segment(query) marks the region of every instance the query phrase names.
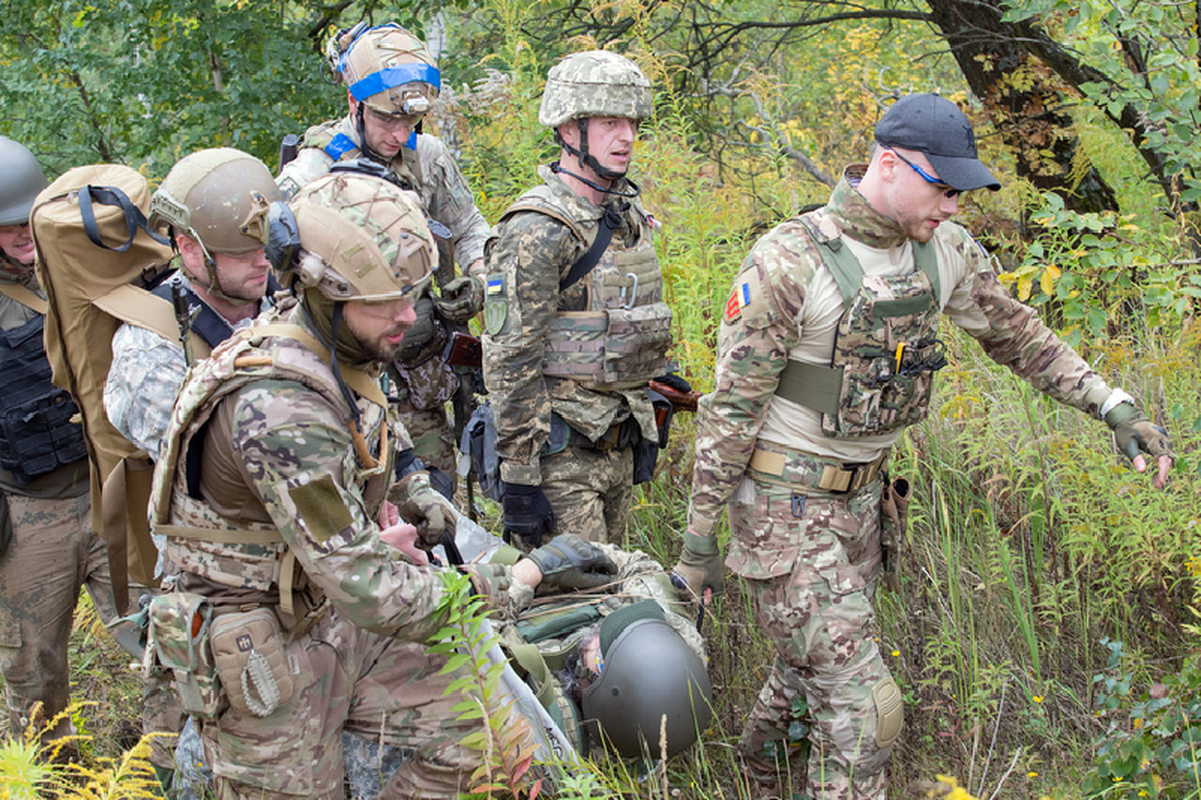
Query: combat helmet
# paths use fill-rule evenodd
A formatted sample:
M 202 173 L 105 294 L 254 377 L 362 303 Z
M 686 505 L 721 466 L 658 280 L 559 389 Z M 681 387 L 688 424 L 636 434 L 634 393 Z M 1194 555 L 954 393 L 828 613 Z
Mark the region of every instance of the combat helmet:
M 271 203 L 282 197 L 269 169 L 257 158 L 234 148 L 212 148 L 195 152 L 176 163 L 151 198 L 148 225 L 151 230 L 173 229 L 176 234 L 184 234 L 198 243 L 203 253 L 210 284 L 207 291 L 238 306 L 252 301 L 227 296 L 221 287 L 212 253 L 244 254 L 263 249 L 268 237 L 268 210 Z
M 420 117 L 428 111 L 440 92 L 440 73 L 429 50 L 423 42 L 408 30 L 394 23 L 371 27 L 363 21 L 350 30 L 338 32 L 328 43 L 326 55 L 331 67 L 345 85 L 356 102 L 355 122 L 363 153 L 382 162 L 387 162 L 369 147 L 363 132 L 363 113 L 366 106 L 383 115 Z M 414 131 L 407 144 L 411 149 L 416 147 Z
M 583 693 L 582 708 L 585 718 L 598 724 L 605 740 L 624 756 L 658 758 L 661 727 L 666 730 L 666 752 L 669 757 L 691 745 L 710 721 L 712 714 L 712 690 L 705 665 L 701 659 L 666 621 L 662 610 L 656 602 L 649 600 L 621 607 L 605 618 L 600 627 L 600 651 L 603 664 L 599 676 Z
M 410 296 L 416 298 L 437 267 L 437 248 L 423 212 L 411 195 L 387 180 L 359 173 L 333 172 L 301 188 L 288 205 L 278 202 L 271 206 L 271 236 L 266 252 L 283 285 L 297 293 L 313 287 L 335 303 L 350 301 L 385 302 Z
M 550 70 L 539 111 L 539 123 L 555 130 L 555 142 L 566 149 L 603 178 L 612 180 L 625 174 L 603 167 L 588 150 L 587 120 L 591 117 L 619 117 L 642 121 L 653 113 L 651 84 L 636 64 L 624 56 L 609 51 L 595 50 L 568 55 Z M 579 150 L 565 143 L 559 132 L 559 126 L 576 119 L 581 134 Z
M 0 182 L 0 225 L 22 225 L 28 222 L 31 208 L 37 195 L 49 185 L 41 166 L 32 153 L 23 145 L 5 136 L 0 136 L 0 163 L 5 165 Z

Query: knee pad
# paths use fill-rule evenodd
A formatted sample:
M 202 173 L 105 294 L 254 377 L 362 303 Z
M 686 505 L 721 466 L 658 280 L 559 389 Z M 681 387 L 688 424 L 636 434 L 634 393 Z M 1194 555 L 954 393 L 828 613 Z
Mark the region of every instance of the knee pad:
M 888 677 L 875 685 L 872 690 L 873 699 L 875 704 L 877 720 L 875 742 L 878 747 L 883 749 L 891 747 L 899 736 L 903 723 L 903 699 L 899 688 L 892 677 Z

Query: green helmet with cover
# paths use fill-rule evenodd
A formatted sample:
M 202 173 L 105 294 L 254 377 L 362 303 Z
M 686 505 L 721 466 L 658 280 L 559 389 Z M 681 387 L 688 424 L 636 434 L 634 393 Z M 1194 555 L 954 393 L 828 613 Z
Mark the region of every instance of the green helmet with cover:
M 257 158 L 240 150 L 222 147 L 197 151 L 182 159 L 173 167 L 151 198 L 148 227 L 158 230 L 170 225 L 177 234 L 184 234 L 197 241 L 211 261 L 211 253 L 245 254 L 265 248 L 268 233 L 267 220 L 269 204 L 282 198 L 269 169 Z
M 5 136 L 0 136 L 0 164 L 4 165 L 3 175 L 0 179 L 0 225 L 22 225 L 28 222 L 31 208 L 37 195 L 49 185 L 41 166 L 32 153 L 23 145 Z
M 394 23 L 368 28 L 364 22 L 334 36 L 327 47 L 327 55 L 334 70 L 349 89 L 356 101 L 384 114 L 417 116 L 426 112 L 440 91 L 440 73 L 427 46 L 410 31 Z
M 607 616 L 600 625 L 600 652 L 603 663 L 598 678 L 583 692 L 582 707 L 585 718 L 598 724 L 606 741 L 626 757 L 659 756 L 661 730 L 666 732 L 666 752 L 669 757 L 689 747 L 712 718 L 712 691 L 705 664 L 666 620 L 661 607 L 653 599 L 621 607 Z
M 335 172 L 311 182 L 292 198 L 288 207 L 279 202 L 272 207 L 272 236 L 267 253 L 283 284 L 296 290 L 314 288 L 324 297 L 335 302 L 357 301 L 382 302 L 408 297 L 416 298 L 437 267 L 437 249 L 423 212 L 411 195 L 386 180 L 364 174 Z
M 651 116 L 653 110 L 651 84 L 636 64 L 627 57 L 609 51 L 595 50 L 568 55 L 549 71 L 539 113 L 539 123 L 554 129 L 571 120 L 592 117 L 620 117 L 640 120 Z

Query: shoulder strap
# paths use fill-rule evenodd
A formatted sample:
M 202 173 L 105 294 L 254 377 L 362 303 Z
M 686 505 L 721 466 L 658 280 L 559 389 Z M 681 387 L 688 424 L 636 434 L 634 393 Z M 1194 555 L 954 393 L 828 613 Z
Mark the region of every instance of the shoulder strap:
M 191 331 L 213 349 L 233 333 L 233 328 L 192 290 L 181 285 L 180 288 L 189 306 L 197 306 L 199 310 L 191 324 Z M 151 293 L 171 303 L 173 319 L 174 317 L 174 303 L 172 299 L 172 286 L 165 283 L 155 288 Z M 178 337 L 179 324 L 176 320 L 176 337 Z
M 857 294 L 864 275 L 862 268 L 858 260 L 848 248 L 843 247 L 841 236 L 829 237 L 823 233 L 810 215 L 803 215 L 797 219 L 816 245 L 824 263 L 836 280 L 843 302 L 844 309 L 848 308 L 853 298 Z
M 0 283 L 0 292 L 16 302 L 43 316 L 48 313 L 48 302 L 26 287 L 18 284 L 6 283 Z
M 169 341 L 177 341 L 179 336 L 179 325 L 175 317 L 173 304 L 168 300 L 130 284 L 123 284 L 91 302 L 99 309 L 127 323 L 150 331 Z M 211 351 L 210 345 L 197 333 L 193 331 L 193 354 L 197 359 L 206 358 Z
M 598 229 L 596 237 L 588 250 L 571 268 L 566 276 L 561 279 L 559 287 L 561 293 L 587 275 L 597 264 L 610 244 L 614 230 L 621 225 L 620 212 L 612 205 L 606 207 Z

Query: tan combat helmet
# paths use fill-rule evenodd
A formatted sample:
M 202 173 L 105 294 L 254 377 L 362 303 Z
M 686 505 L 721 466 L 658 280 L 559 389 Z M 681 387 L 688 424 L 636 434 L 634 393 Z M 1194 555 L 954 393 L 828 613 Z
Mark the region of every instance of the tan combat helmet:
M 576 53 L 566 57 L 550 70 L 539 111 L 539 123 L 555 130 L 555 141 L 601 177 L 612 180 L 624 176 L 624 171 L 615 171 L 604 167 L 589 153 L 587 123 L 590 117 L 620 117 L 641 121 L 653 113 L 651 83 L 634 62 L 616 53 L 598 50 Z M 579 150 L 565 142 L 559 132 L 559 126 L 576 119 L 581 134 Z
M 148 228 L 161 231 L 169 226 L 177 234 L 184 234 L 197 242 L 203 251 L 210 284 L 207 291 L 238 306 L 252 301 L 228 297 L 221 288 L 212 253 L 244 254 L 263 249 L 267 243 L 269 205 L 282 197 L 270 171 L 258 158 L 233 148 L 212 148 L 195 152 L 176 163 L 151 198 Z
M 417 116 L 423 115 L 440 92 L 440 74 L 426 45 L 408 30 L 392 23 L 370 28 L 362 23 L 353 29 L 336 35 L 327 46 L 327 55 L 333 68 L 347 86 L 355 100 L 383 114 Z
M 322 296 L 333 301 L 385 302 L 406 297 L 416 298 L 437 267 L 437 248 L 424 214 L 411 195 L 385 180 L 360 173 L 331 173 L 305 186 L 290 202 L 290 207 L 278 202 L 272 208 L 272 238 L 267 252 L 284 285 L 298 289 L 316 288 Z

